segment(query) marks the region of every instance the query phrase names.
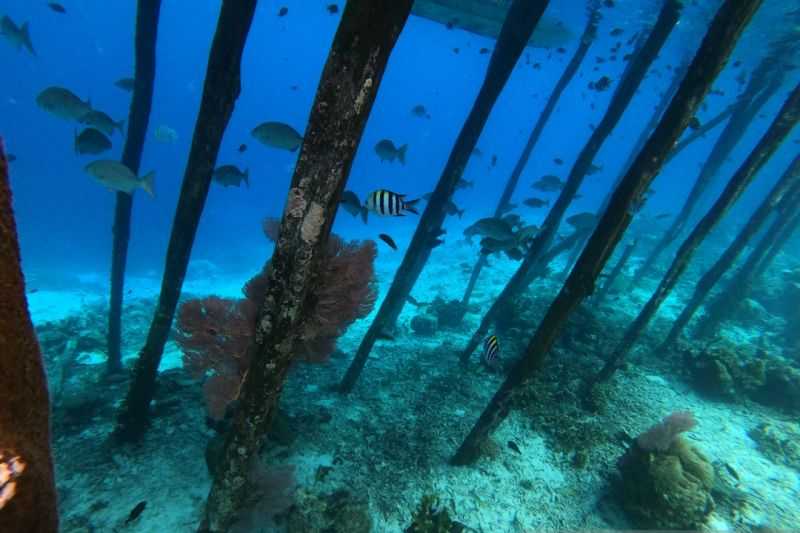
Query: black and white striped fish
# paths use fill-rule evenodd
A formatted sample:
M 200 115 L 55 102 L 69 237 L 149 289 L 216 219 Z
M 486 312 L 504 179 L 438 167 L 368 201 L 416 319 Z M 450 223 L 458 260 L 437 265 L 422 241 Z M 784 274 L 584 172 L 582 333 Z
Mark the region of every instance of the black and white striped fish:
M 412 206 L 420 200 L 404 201 L 405 195 L 396 193 L 382 189 L 374 191 L 368 195 L 366 202 L 366 209 L 385 216 L 404 216 L 406 211 L 416 214 L 420 213 Z
M 496 335 L 491 335 L 485 340 L 484 345 L 484 361 L 490 366 L 496 365 L 499 351 L 499 343 L 498 339 Z

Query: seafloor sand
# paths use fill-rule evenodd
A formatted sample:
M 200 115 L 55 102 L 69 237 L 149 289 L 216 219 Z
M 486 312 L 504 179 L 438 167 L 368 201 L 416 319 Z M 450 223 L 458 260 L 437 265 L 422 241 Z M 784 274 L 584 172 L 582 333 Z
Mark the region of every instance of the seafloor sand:
M 623 441 L 606 441 L 592 447 L 583 466 L 575 466 L 573 450 L 563 449 L 524 412 L 514 412 L 495 435 L 492 456 L 471 467 L 450 467 L 447 461 L 501 381 L 501 376 L 485 370 L 476 359 L 467 371 L 457 365 L 457 354 L 480 319 L 480 313 L 467 313 L 464 328 L 427 337 L 416 336 L 407 325 L 418 309 L 408 304 L 399 320 L 400 330 L 395 342 L 378 342 L 353 395 L 343 397 L 329 390 L 342 375 L 370 320 L 358 321 L 339 341 L 339 351 L 328 364 L 295 367 L 281 401 L 295 439 L 271 448 L 268 462 L 295 465 L 302 497 L 346 489 L 354 499 L 368 500 L 375 532 L 400 532 L 406 527 L 423 494 L 436 494 L 455 519 L 481 532 L 518 532 L 540 530 L 631 527 L 609 493 L 617 458 L 624 452 Z M 81 370 L 85 382 L 99 378 L 89 389 L 69 392 L 78 408 L 94 396 L 107 403 L 83 418 L 56 410 L 55 452 L 64 531 L 195 531 L 210 482 L 204 459 L 205 445 L 214 432 L 206 426 L 200 386 L 181 371 L 181 353 L 171 341 L 164 354 L 162 384 L 154 406 L 157 415 L 142 445 L 114 449 L 105 443 L 113 423 L 113 410 L 124 394 L 124 385 L 99 382 L 103 354 L 97 350 L 80 355 Z M 714 461 L 728 463 L 740 476 L 738 487 L 750 498 L 734 517 L 721 505 L 711 522 L 715 530 L 732 530 L 763 524 L 786 528 L 800 525 L 800 476 L 797 471 L 770 461 L 760 453 L 746 432 L 761 422 L 786 418 L 767 408 L 711 402 L 700 398 L 664 364 L 647 359 L 644 345 L 662 336 L 687 287 L 680 287 L 653 324 L 629 369 L 617 376 L 608 409 L 601 413 L 564 417 L 563 425 L 583 424 L 636 435 L 673 410 L 693 410 L 699 423 L 688 438 Z M 101 308 L 107 293 L 100 275 L 84 275 L 78 282 L 50 289 L 45 280 L 29 298 L 33 321 L 38 325 Z M 471 262 L 476 251 L 460 242 L 438 248 L 413 293 L 418 301 L 431 301 L 434 297 L 459 298 L 467 279 Z M 553 360 L 571 360 L 608 350 L 648 295 L 644 289 L 610 299 L 596 314 L 614 334 L 585 343 L 583 352 L 556 346 Z M 129 364 L 144 340 L 160 278 L 128 279 L 123 355 Z M 233 275 L 218 271 L 211 262 L 199 261 L 191 266 L 183 296 L 213 294 L 236 297 L 251 272 Z M 514 263 L 495 259 L 482 275 L 473 300 L 484 311 L 511 274 Z M 383 296 L 402 255 L 382 247 L 376 268 Z M 531 288 L 541 314 L 558 288 L 557 282 L 539 280 Z M 123 527 L 129 511 L 143 499 L 148 505 L 139 519 Z M 46 354 L 51 383 L 58 378 L 58 354 Z M 759 337 L 759 331 L 729 330 L 740 341 Z M 83 324 L 102 333 L 105 323 Z M 510 450 L 507 441 L 516 442 L 522 453 Z

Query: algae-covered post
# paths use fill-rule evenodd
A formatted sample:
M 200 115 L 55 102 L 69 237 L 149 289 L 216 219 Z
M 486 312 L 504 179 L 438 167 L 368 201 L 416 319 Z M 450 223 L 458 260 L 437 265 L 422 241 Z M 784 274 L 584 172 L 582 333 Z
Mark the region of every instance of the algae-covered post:
M 256 6 L 256 0 L 223 0 L 215 34 L 211 46 L 201 102 L 172 229 L 166 257 L 166 262 L 158 304 L 144 345 L 135 364 L 133 379 L 119 414 L 114 434 L 118 440 L 129 441 L 140 439 L 144 432 L 149 418 L 149 406 L 153 397 L 158 368 L 177 305 L 198 225 L 205 203 L 222 138 L 240 91 L 240 74 L 241 58 Z
M 239 403 L 208 498 L 201 531 L 226 531 L 250 495 L 246 480 L 253 460 L 264 444 L 293 355 L 293 348 L 313 307 L 313 290 L 324 262 L 331 226 L 358 146 L 391 52 L 411 10 L 413 0 L 350 0 L 346 5 L 320 80 L 297 165 L 293 176 L 276 246 L 267 275 L 265 296 L 258 314 L 252 360 L 241 388 Z
M 644 77 L 649 67 L 674 27 L 679 17 L 681 7 L 677 0 L 666 0 L 656 22 L 646 40 L 629 64 L 625 75 L 615 91 L 608 108 L 602 119 L 580 152 L 571 170 L 568 178 L 559 196 L 547 216 L 521 264 L 482 319 L 481 323 L 460 355 L 461 363 L 465 364 L 487 333 L 497 314 L 511 299 L 517 297 L 526 286 L 532 272 L 536 269 L 556 233 L 564 214 L 572 201 L 586 174 L 589 170 L 596 155 L 624 112 Z
M 550 0 L 514 0 L 507 14 L 490 61 L 481 89 L 461 130 L 435 189 L 430 198 L 405 255 L 386 296 L 376 316 L 365 335 L 351 364 L 340 385 L 341 392 L 346 393 L 352 390 L 366 362 L 370 352 L 380 334 L 393 327 L 404 304 L 430 255 L 432 249 L 443 232 L 442 226 L 447 213 L 446 207 L 452 196 L 492 109 L 535 27 Z
M 520 178 L 544 128 L 556 106 L 563 92 L 574 76 L 586 55 L 596 36 L 597 24 L 599 20 L 598 3 L 588 14 L 587 23 L 582 34 L 577 48 L 550 95 L 531 132 L 524 148 L 505 186 L 494 213 L 495 218 L 501 216 L 506 210 Z M 467 306 L 476 283 L 482 269 L 486 265 L 487 255 L 480 254 L 474 266 L 467 286 L 461 301 L 463 307 Z
M 770 252 L 780 248 L 782 244 L 800 224 L 800 212 L 796 208 L 800 200 L 800 187 L 796 184 L 795 189 L 784 197 L 777 209 L 777 215 L 764 235 L 745 261 L 727 282 L 724 289 L 719 292 L 712 300 L 705 305 L 705 314 L 698 323 L 693 332 L 693 337 L 697 339 L 704 339 L 714 335 L 721 322 L 725 320 L 735 312 L 751 291 L 753 284 L 761 275 L 771 259 Z
M 128 121 L 128 127 L 121 162 L 132 171 L 134 175 L 138 175 L 151 107 L 155 74 L 157 30 L 160 12 L 161 0 L 139 0 L 137 6 L 137 14 L 135 36 L 135 79 Z M 117 192 L 114 219 L 112 230 L 113 237 L 107 346 L 108 356 L 106 368 L 109 374 L 121 370 L 121 319 L 124 288 L 124 279 L 128 246 L 133 195 L 123 192 Z
M 780 88 L 784 74 L 776 67 L 781 63 L 769 54 L 761 62 L 754 71 L 747 86 L 739 96 L 734 104 L 730 119 L 716 141 L 704 163 L 696 180 L 679 214 L 674 218 L 673 222 L 636 272 L 633 278 L 633 284 L 637 284 L 642 277 L 651 271 L 661 253 L 678 238 L 688 222 L 698 202 L 725 161 L 731 154 L 758 113 L 773 94 Z
M 797 85 L 784 103 L 780 111 L 756 147 L 737 170 L 713 205 L 690 233 L 679 249 L 670 267 L 657 288 L 634 321 L 630 324 L 621 341 L 609 357 L 601 371 L 589 382 L 590 386 L 596 383 L 607 381 L 611 377 L 664 300 L 669 294 L 688 265 L 696 249 L 737 200 L 752 181 L 757 173 L 769 159 L 789 134 L 800 118 L 800 85 Z
M 639 201 L 659 171 L 667 154 L 689 122 L 707 91 L 725 63 L 742 31 L 762 0 L 743 0 L 724 3 L 720 8 L 676 95 L 650 138 L 617 188 L 609 205 L 573 270 L 539 326 L 524 355 L 514 366 L 451 461 L 455 465 L 469 464 L 478 457 L 482 445 L 508 414 L 514 394 L 543 364 L 545 357 L 571 312 L 591 291 L 597 278 L 631 220 L 630 207 Z
M 617 262 L 610 272 L 602 288 L 595 294 L 593 302 L 596 305 L 600 304 L 604 299 L 629 260 L 638 243 L 638 239 L 633 239 L 628 244 L 620 256 Z
M 800 183 L 800 154 L 795 158 L 752 215 L 744 227 L 716 262 L 705 273 L 695 285 L 693 293 L 680 315 L 673 323 L 671 330 L 658 351 L 664 353 L 677 340 L 683 329 L 689 322 L 714 286 L 733 265 L 744 248 L 755 234 L 759 231 L 769 216 L 787 195 L 792 196 Z
M 39 533 L 50 533 L 58 531 L 57 497 L 54 483 L 53 464 L 50 447 L 50 407 L 44 366 L 39 346 L 29 314 L 9 181 L 8 162 L 2 138 L 0 138 L 0 392 L 0 474 L 0 530 Z
M 728 106 L 722 111 L 704 123 L 698 128 L 678 143 L 676 145 L 670 153 L 666 161 L 668 162 L 694 141 L 704 136 L 710 131 L 730 117 L 736 108 L 734 104 Z

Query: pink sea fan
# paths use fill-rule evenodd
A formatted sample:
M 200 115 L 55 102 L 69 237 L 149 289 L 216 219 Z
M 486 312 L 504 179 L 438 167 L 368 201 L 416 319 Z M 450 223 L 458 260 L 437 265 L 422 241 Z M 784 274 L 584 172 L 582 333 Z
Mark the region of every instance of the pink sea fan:
M 646 451 L 666 451 L 669 447 L 674 439 L 681 433 L 691 430 L 696 424 L 696 420 L 690 411 L 676 411 L 666 417 L 660 422 L 638 436 L 637 441 L 639 447 Z

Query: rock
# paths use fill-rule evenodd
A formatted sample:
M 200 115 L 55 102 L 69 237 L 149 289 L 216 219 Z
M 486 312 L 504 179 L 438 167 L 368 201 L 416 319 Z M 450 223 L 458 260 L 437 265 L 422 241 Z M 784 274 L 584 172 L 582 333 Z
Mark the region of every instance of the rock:
M 437 322 L 434 318 L 424 314 L 420 314 L 413 317 L 410 324 L 412 330 L 419 335 L 426 336 L 432 336 L 436 334 L 437 330 Z
M 439 504 L 438 498 L 428 495 L 424 495 L 421 499 L 418 510 L 413 515 L 411 524 L 405 529 L 405 533 L 460 533 L 467 530 L 464 525 L 451 519 L 448 510 L 443 506 Z
M 792 423 L 763 423 L 748 431 L 748 436 L 756 442 L 759 452 L 774 463 L 781 464 L 800 470 L 800 426 Z
M 697 529 L 705 522 L 715 505 L 710 491 L 714 481 L 713 467 L 703 455 L 678 436 L 665 452 L 646 452 L 634 443 L 618 461 L 618 467 L 622 477 L 620 496 L 623 508 L 634 520 L 638 527 L 664 529 Z
M 328 495 L 316 495 L 305 490 L 301 490 L 296 493 L 296 503 L 290 511 L 287 518 L 286 529 L 287 533 L 368 533 L 372 531 L 372 523 L 367 502 L 352 496 L 347 490 L 341 490 Z
M 461 325 L 466 309 L 459 300 L 454 300 L 446 301 L 440 297 L 436 297 L 430 307 L 430 312 L 436 316 L 439 328 L 456 328 Z

